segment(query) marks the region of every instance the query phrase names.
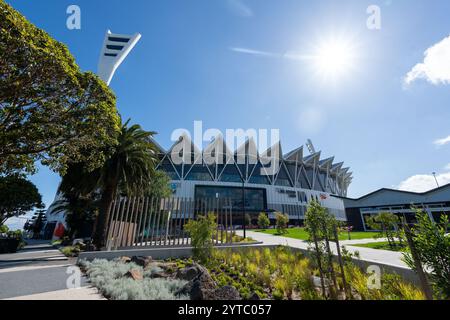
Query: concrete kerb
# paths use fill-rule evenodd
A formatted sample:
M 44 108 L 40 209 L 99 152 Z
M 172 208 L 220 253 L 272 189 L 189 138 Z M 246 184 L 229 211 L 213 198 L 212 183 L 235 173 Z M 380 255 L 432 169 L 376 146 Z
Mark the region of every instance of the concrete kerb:
M 106 251 L 84 252 L 80 253 L 77 262 L 84 260 L 91 261 L 95 259 L 102 259 L 111 260 L 125 256 L 129 257 L 138 256 L 150 256 L 156 260 L 163 260 L 171 258 L 173 259 L 180 258 L 188 258 L 192 256 L 192 247 L 188 247 L 160 246 L 161 247 L 143 248 L 131 247 L 113 251 Z M 217 249 L 236 249 L 261 247 L 263 243 L 261 241 L 248 244 L 226 245 L 216 246 Z M 275 245 L 270 247 L 276 247 Z
M 139 249 L 133 248 L 111 251 L 85 252 L 81 253 L 78 258 L 78 262 L 82 260 L 91 261 L 97 259 L 102 259 L 111 260 L 122 257 L 145 256 L 151 257 L 156 260 L 175 259 L 180 258 L 180 259 L 192 257 L 192 247 L 158 247 L 156 248 L 145 248 Z M 390 273 L 399 275 L 406 281 L 413 284 L 418 285 L 420 284 L 418 277 L 413 270 L 396 266 L 385 264 L 378 262 L 362 260 L 353 258 L 353 262 L 365 272 L 369 266 L 378 266 L 382 273 Z M 216 249 L 223 250 L 229 249 L 234 250 L 264 249 L 266 248 L 273 249 L 281 246 L 279 245 L 265 245 L 262 243 L 253 243 L 246 245 L 239 245 L 217 246 Z M 300 252 L 306 256 L 310 256 L 310 252 L 307 250 L 299 248 L 289 247 L 291 250 Z

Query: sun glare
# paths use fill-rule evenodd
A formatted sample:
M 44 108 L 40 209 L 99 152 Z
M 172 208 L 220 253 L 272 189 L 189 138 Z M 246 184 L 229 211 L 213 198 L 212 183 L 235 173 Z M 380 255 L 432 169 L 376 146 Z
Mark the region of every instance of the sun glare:
M 333 79 L 340 78 L 350 71 L 354 66 L 355 58 L 353 46 L 348 42 L 340 40 L 329 40 L 317 47 L 317 50 L 314 56 L 315 67 L 320 76 Z

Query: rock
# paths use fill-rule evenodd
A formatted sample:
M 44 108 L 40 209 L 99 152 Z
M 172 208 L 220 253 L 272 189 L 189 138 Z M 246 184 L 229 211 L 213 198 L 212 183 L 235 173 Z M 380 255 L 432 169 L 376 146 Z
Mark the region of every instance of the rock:
M 177 294 L 189 295 L 192 300 L 205 300 L 211 293 L 211 291 L 215 291 L 217 285 L 214 281 L 206 268 L 197 264 L 195 264 L 191 267 L 195 268 L 189 272 L 190 277 L 194 273 L 194 269 L 197 274 L 194 278 L 189 281 Z
M 261 300 L 261 298 L 257 293 L 253 292 L 249 298 L 249 300 L 254 301 Z
M 139 266 L 143 267 L 144 269 L 153 262 L 152 257 L 134 256 L 131 258 L 131 262 L 134 263 Z
M 232 301 L 241 300 L 240 294 L 236 288 L 232 286 L 224 286 L 224 287 L 213 290 L 207 290 L 203 291 L 203 300 L 210 300 L 221 301 L 230 300 Z
M 176 278 L 183 280 L 190 281 L 197 277 L 201 272 L 201 270 L 197 267 L 199 266 L 193 265 L 195 266 L 191 266 L 178 270 L 178 272 L 176 274 Z
M 152 278 L 167 278 L 170 276 L 167 273 L 163 272 L 156 272 L 152 274 L 151 277 Z
M 137 281 L 139 281 L 143 280 L 143 275 L 141 271 L 136 269 L 132 269 L 124 276 L 129 277 Z
M 131 262 L 131 258 L 124 256 L 122 257 L 120 257 L 119 261 L 123 263 L 127 263 Z

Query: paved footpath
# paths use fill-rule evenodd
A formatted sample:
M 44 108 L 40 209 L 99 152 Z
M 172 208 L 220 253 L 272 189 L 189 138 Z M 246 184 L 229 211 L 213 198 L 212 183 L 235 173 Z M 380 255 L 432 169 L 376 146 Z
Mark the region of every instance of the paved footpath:
M 28 245 L 22 250 L 14 254 L 0 254 L 0 300 L 4 299 L 17 300 L 102 300 L 102 296 L 98 294 L 96 289 L 89 287 L 86 278 L 82 277 L 80 283 L 82 288 L 72 289 L 68 289 L 67 283 L 69 276 L 73 275 L 75 266 L 76 259 L 69 259 L 62 255 L 59 250 L 55 249 L 47 242 L 40 242 L 30 241 Z
M 347 250 L 353 253 L 355 252 L 359 252 L 361 260 L 365 260 L 365 261 L 393 266 L 403 268 L 408 268 L 406 264 L 401 259 L 403 253 L 390 251 L 359 247 L 352 247 L 351 244 L 355 244 L 384 241 L 384 239 L 367 239 L 365 240 L 353 240 L 341 241 L 340 244 L 345 246 Z M 306 241 L 284 237 L 276 236 L 263 233 L 251 231 L 247 231 L 247 236 L 252 238 L 257 241 L 261 242 L 265 245 L 284 245 L 305 250 L 309 247 Z M 332 246 L 333 253 L 337 252 L 335 246 Z M 242 235 L 242 231 L 237 231 L 238 234 Z

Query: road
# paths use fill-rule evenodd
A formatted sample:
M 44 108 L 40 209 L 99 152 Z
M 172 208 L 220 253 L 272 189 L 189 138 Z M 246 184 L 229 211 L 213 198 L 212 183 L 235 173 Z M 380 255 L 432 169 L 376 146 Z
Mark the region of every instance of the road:
M 30 241 L 30 244 L 16 254 L 4 254 L 0 255 L 0 299 L 35 300 L 93 300 L 102 299 L 95 289 L 90 288 L 85 277 L 80 278 L 80 288 L 72 289 L 68 289 L 68 280 L 75 279 L 69 277 L 77 274 L 79 270 L 75 265 L 76 260 L 67 258 L 54 248 L 47 242 L 42 242 Z M 69 281 L 69 288 L 78 281 Z

